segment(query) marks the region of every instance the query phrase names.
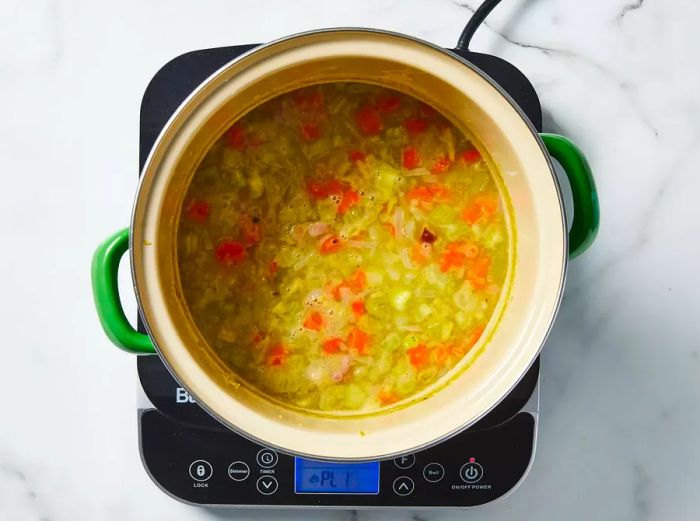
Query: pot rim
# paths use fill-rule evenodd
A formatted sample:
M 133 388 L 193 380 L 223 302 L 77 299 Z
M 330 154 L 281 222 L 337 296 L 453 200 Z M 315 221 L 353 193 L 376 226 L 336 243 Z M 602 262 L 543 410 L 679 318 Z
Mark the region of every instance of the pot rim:
M 147 157 L 140 175 L 131 215 L 129 242 L 129 252 L 133 285 L 140 317 L 148 335 L 152 340 L 157 354 L 175 380 L 179 382 L 205 411 L 225 426 L 250 441 L 273 449 L 287 455 L 325 461 L 351 461 L 355 462 L 383 460 L 421 451 L 440 443 L 475 424 L 494 409 L 516 386 L 538 357 L 552 329 L 562 301 L 568 267 L 568 241 L 567 224 L 561 186 L 549 154 L 541 138 L 529 119 L 505 90 L 474 64 L 450 50 L 416 37 L 393 31 L 362 27 L 337 27 L 311 30 L 288 35 L 260 45 L 249 50 L 224 64 L 196 87 L 178 107 L 168 120 L 156 139 Z M 525 124 L 538 146 L 548 167 L 557 197 L 561 219 L 562 234 L 561 271 L 558 283 L 558 289 L 542 340 L 527 365 L 523 367 L 520 375 L 490 406 L 460 425 L 429 441 L 398 451 L 364 457 L 343 457 L 325 456 L 292 450 L 281 445 L 264 440 L 239 427 L 225 418 L 198 397 L 187 384 L 183 383 L 165 356 L 143 311 L 143 298 L 137 280 L 134 243 L 136 215 L 146 179 L 145 173 L 151 168 L 154 157 L 160 150 L 166 137 L 172 130 L 173 123 L 188 109 L 191 102 L 226 70 L 234 64 L 256 53 L 291 40 L 326 33 L 364 33 L 397 38 L 411 41 L 448 56 L 476 73 L 504 98 Z

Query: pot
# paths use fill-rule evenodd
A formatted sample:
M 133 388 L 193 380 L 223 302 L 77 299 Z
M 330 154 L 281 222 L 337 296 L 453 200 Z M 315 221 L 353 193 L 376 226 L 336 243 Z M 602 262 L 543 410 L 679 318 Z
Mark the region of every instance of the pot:
M 598 204 L 592 175 L 584 156 L 566 137 L 538 134 L 516 105 L 494 82 L 467 61 L 439 47 L 407 36 L 372 30 L 322 30 L 290 37 L 259 47 L 229 63 L 200 85 L 180 106 L 158 138 L 142 172 L 130 229 L 115 234 L 99 247 L 93 261 L 93 289 L 99 317 L 110 340 L 129 352 L 158 354 L 174 376 L 204 409 L 230 428 L 255 441 L 287 453 L 322 460 L 372 460 L 394 457 L 430 446 L 474 424 L 506 396 L 537 357 L 556 316 L 563 290 L 568 258 L 584 251 L 594 238 L 598 224 Z M 185 192 L 198 164 L 211 145 L 236 120 L 256 106 L 279 94 L 315 83 L 332 81 L 368 82 L 399 90 L 434 106 L 470 137 L 501 174 L 500 187 L 509 207 L 511 265 L 502 298 L 484 335 L 468 357 L 438 382 L 405 403 L 374 414 L 319 415 L 283 407 L 239 383 L 205 343 L 191 319 L 181 293 L 176 257 L 176 231 Z M 117 287 L 117 264 L 128 248 L 138 304 L 148 336 L 132 329 L 122 310 Z M 560 162 L 570 181 L 574 204 L 573 225 L 568 235 L 562 197 L 549 154 Z

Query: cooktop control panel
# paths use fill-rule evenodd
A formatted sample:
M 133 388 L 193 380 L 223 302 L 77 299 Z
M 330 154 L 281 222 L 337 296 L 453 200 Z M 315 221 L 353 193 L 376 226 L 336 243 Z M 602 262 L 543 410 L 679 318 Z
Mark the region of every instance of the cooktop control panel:
M 388 506 L 471 506 L 487 503 L 509 492 L 526 475 L 534 450 L 538 402 L 537 387 L 539 368 L 536 363 L 509 396 L 475 426 L 435 446 L 420 452 L 390 460 L 358 463 L 331 463 L 293 457 L 250 441 L 228 429 L 206 413 L 172 377 L 157 356 L 139 357 L 139 418 L 141 454 L 145 467 L 157 485 L 174 497 L 194 504 L 248 506 L 252 505 L 377 507 Z
M 253 443 L 229 431 L 193 429 L 174 421 L 156 410 L 146 410 L 141 415 L 141 439 L 143 460 L 153 479 L 165 491 L 187 502 L 212 505 L 284 505 L 369 506 L 469 506 L 487 503 L 511 490 L 525 474 L 532 455 L 535 424 L 534 416 L 522 411 L 505 424 L 488 430 L 463 433 L 430 449 L 387 461 L 363 463 L 329 463 L 292 457 Z

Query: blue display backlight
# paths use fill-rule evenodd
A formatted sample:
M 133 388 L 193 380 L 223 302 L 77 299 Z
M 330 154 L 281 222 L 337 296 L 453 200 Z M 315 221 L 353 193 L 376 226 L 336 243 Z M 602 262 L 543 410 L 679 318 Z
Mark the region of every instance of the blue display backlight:
M 310 460 L 295 457 L 295 493 L 302 494 L 379 494 L 379 462 L 359 463 L 333 463 Z

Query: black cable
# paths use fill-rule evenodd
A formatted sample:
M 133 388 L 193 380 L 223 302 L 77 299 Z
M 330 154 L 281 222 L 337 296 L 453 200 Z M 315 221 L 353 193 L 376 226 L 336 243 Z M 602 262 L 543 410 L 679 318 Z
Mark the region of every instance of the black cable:
M 484 0 L 480 6 L 476 9 L 471 17 L 468 21 L 459 38 L 456 49 L 467 51 L 469 50 L 469 45 L 476 31 L 495 7 L 499 4 L 501 0 Z

